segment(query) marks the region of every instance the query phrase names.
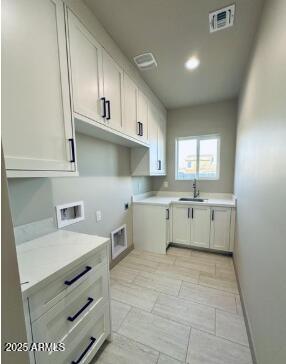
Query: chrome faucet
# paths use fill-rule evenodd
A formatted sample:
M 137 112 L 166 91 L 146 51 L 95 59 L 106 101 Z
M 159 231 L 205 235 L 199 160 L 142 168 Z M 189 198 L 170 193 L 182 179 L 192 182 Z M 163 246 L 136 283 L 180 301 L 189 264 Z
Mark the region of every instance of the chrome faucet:
M 200 194 L 200 192 L 197 185 L 197 181 L 195 178 L 193 181 L 193 198 L 197 198 Z

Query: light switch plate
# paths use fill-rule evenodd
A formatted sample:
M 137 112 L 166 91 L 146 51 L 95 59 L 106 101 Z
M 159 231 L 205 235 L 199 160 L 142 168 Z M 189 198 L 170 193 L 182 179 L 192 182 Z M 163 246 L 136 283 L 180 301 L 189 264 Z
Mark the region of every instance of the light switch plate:
M 163 188 L 168 188 L 168 181 L 164 181 L 163 185 L 165 187 Z
M 97 210 L 96 213 L 96 221 L 99 222 L 102 220 L 102 215 L 100 210 Z

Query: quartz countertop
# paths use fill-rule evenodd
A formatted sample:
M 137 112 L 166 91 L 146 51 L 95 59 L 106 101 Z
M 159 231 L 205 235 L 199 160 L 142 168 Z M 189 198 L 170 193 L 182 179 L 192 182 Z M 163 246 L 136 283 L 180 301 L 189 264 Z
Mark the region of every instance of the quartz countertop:
M 205 199 L 207 200 L 203 202 L 189 201 L 178 201 L 182 197 L 187 197 L 191 198 L 194 197 L 186 193 L 183 195 L 178 195 L 178 193 L 173 195 L 169 194 L 167 195 L 158 195 L 139 198 L 133 201 L 134 204 L 147 204 L 163 206 L 169 206 L 172 204 L 178 204 L 185 205 L 183 204 L 190 205 L 188 204 L 196 205 L 211 206 L 232 207 L 236 207 L 236 199 L 230 194 L 207 194 L 197 197 Z
M 22 293 L 24 297 L 32 292 L 35 288 L 41 286 L 48 279 L 55 275 L 61 270 L 67 268 L 76 261 L 84 260 L 90 253 L 94 253 L 100 249 L 105 245 L 109 243 L 109 238 L 61 230 L 52 233 L 19 245 L 17 247 L 17 255 Z

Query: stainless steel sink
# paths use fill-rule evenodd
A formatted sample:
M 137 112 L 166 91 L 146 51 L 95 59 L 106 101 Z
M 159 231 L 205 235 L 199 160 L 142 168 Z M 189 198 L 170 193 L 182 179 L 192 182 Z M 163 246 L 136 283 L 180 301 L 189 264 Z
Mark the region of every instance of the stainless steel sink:
M 188 201 L 199 202 L 203 202 L 207 201 L 207 199 L 195 198 L 188 198 L 182 197 L 184 198 L 180 198 L 179 201 Z

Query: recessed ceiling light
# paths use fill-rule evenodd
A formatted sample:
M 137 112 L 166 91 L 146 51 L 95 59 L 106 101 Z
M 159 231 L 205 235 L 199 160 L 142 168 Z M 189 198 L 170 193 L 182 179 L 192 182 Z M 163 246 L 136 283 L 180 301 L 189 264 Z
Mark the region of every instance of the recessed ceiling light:
M 185 64 L 185 67 L 190 70 L 193 70 L 199 66 L 200 62 L 200 60 L 196 57 L 195 56 L 191 57 Z

